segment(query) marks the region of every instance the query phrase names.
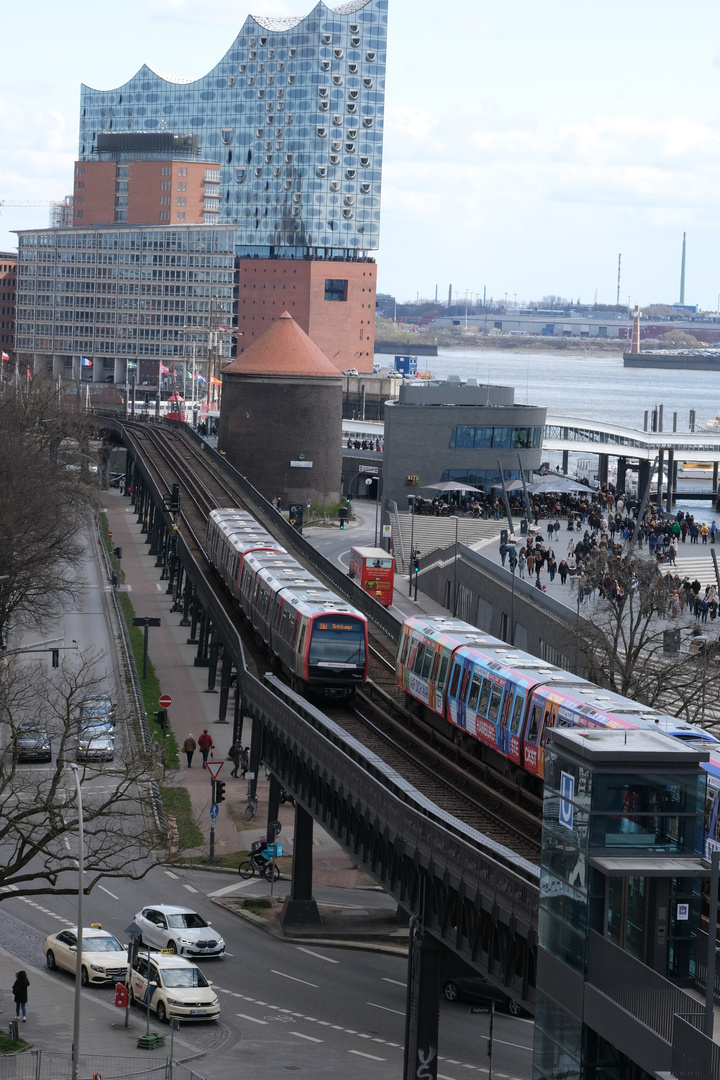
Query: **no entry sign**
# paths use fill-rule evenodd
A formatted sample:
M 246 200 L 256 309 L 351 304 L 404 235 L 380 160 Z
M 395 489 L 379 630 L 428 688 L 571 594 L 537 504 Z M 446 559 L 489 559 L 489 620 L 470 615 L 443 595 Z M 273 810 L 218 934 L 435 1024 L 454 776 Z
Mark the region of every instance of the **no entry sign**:
M 172 703 L 172 699 L 170 695 L 164 694 L 159 699 L 159 707 L 166 709 L 170 707 Z

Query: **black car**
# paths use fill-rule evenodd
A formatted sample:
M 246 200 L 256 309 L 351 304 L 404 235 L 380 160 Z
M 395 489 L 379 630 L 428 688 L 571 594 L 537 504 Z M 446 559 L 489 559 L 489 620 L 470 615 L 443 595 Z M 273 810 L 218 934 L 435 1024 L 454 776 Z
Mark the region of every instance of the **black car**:
M 20 725 L 15 734 L 15 752 L 17 761 L 39 761 L 50 762 L 52 758 L 51 743 L 49 734 L 46 727 L 39 723 L 27 722 Z
M 497 1007 L 515 1016 L 523 1015 L 524 1011 L 521 1006 L 501 989 L 480 976 L 462 976 L 446 980 L 443 985 L 442 993 L 445 999 L 451 1002 L 460 1001 L 489 1006 L 494 1001 Z

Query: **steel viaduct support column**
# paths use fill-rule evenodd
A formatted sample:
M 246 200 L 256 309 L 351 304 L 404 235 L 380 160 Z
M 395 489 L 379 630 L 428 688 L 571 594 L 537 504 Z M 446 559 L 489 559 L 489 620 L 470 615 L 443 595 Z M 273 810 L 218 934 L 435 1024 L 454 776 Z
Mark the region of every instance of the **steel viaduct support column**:
M 411 920 L 411 936 L 408 960 L 405 1054 L 403 1080 L 436 1080 L 439 1025 L 439 1008 L 441 957 L 440 944 L 420 928 L 413 927 L 416 920 Z
M 664 477 L 665 459 L 665 449 L 661 447 L 658 451 L 658 476 L 657 485 L 656 504 L 658 508 L 662 508 L 663 502 Z
M 317 904 L 312 894 L 312 852 L 313 820 L 309 813 L 297 804 L 295 810 L 295 822 L 292 873 L 291 891 L 283 906 L 281 917 L 282 925 L 322 924 Z M 437 995 L 435 1001 L 436 1009 L 438 1005 Z M 427 1074 L 429 1079 L 435 1074 Z
M 218 722 L 221 723 L 227 723 L 227 710 L 229 697 L 232 663 L 232 659 L 227 649 L 224 649 L 221 670 L 220 692 Z
M 642 503 L 646 491 L 650 482 L 651 472 L 651 462 L 646 460 L 640 460 L 638 470 L 638 503 Z
M 569 467 L 569 451 L 563 449 L 562 454 L 562 473 L 567 476 Z
M 626 485 L 627 459 L 624 457 L 618 457 L 617 471 L 616 492 L 619 495 L 624 493 Z

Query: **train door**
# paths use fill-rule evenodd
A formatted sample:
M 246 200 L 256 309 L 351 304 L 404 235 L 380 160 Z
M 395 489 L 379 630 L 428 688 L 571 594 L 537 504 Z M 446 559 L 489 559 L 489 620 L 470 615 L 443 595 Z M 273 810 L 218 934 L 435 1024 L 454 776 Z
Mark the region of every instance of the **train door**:
M 508 757 L 518 765 L 522 765 L 522 730 L 526 706 L 526 698 L 523 691 L 519 690 L 515 693 L 509 725 L 508 742 Z
M 523 749 L 523 762 L 525 770 L 534 775 L 538 774 L 538 744 L 543 722 L 543 712 L 545 701 L 541 695 L 535 693 L 532 698 L 525 733 Z
M 497 724 L 496 725 L 497 749 L 504 756 L 509 756 L 510 746 L 510 722 L 512 714 L 512 707 L 514 698 L 513 691 L 513 686 L 510 680 L 506 680 L 505 689 Z

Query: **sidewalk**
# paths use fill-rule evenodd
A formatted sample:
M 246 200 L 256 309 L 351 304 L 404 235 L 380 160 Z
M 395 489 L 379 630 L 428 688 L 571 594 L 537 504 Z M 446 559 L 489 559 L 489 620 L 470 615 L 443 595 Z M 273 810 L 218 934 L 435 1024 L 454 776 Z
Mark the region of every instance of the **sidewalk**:
M 122 547 L 125 582 L 136 616 L 161 618 L 161 627 L 150 629 L 149 652 L 162 692 L 171 695 L 169 722 L 180 747 L 189 733 L 196 739 L 206 727 L 215 744 L 211 760 L 223 762 L 220 778 L 226 781 L 225 797 L 215 823 L 215 855 L 249 849 L 252 842 L 266 834 L 269 783 L 263 769 L 258 779 L 257 791 L 259 804 L 255 819 L 248 824 L 244 815 L 249 782 L 229 776 L 234 765 L 226 758 L 232 742 L 233 692 L 228 703 L 227 722 L 219 722 L 219 692 L 208 693 L 208 668 L 193 666 L 198 647 L 188 644 L 189 628 L 180 626 L 181 613 L 171 611 L 172 597 L 166 593 L 167 582 L 160 580 L 160 569 L 156 567 L 129 501 L 114 490 L 106 492 L 106 510 L 113 543 Z M 189 792 L 195 816 L 205 837 L 203 849 L 183 852 L 179 855 L 206 855 L 209 840 L 211 795 L 210 775 L 202 766 L 202 757 L 198 749 L 189 768 L 183 753 L 178 769 L 167 774 L 166 784 L 184 786 Z M 361 887 L 370 883 L 366 876 L 353 868 L 352 862 L 339 845 L 316 826 L 314 834 L 314 882 L 349 887 Z M 294 808 L 288 803 L 280 805 L 279 818 L 282 825 L 281 841 L 286 855 L 291 855 L 293 847 Z M 249 745 L 251 720 L 244 718 L 242 745 Z

